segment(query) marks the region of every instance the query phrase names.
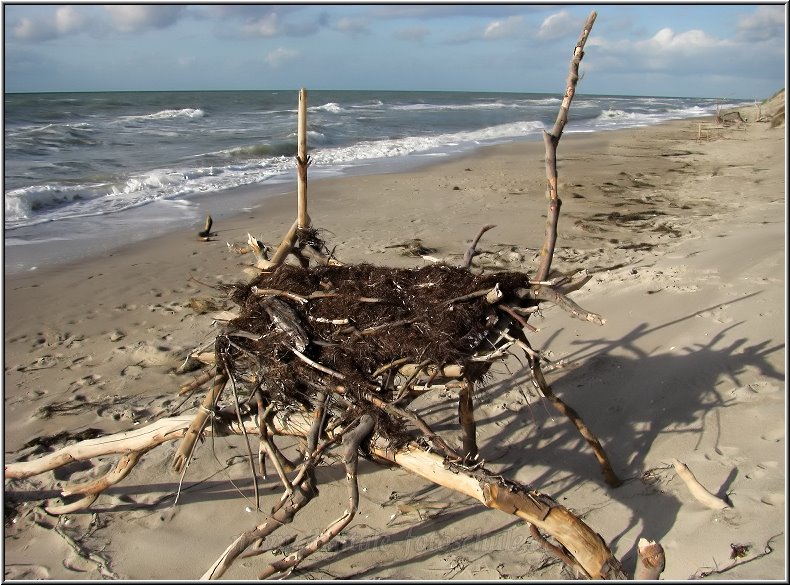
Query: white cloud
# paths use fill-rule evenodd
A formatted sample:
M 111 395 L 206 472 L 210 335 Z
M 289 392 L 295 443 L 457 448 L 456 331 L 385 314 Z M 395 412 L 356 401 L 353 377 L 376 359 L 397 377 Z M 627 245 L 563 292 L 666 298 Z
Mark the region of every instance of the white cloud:
M 339 32 L 349 34 L 353 37 L 359 36 L 361 34 L 369 34 L 369 25 L 367 19 L 361 18 L 343 17 L 332 23 L 331 28 Z
M 265 55 L 264 60 L 271 66 L 276 68 L 283 64 L 284 62 L 291 61 L 299 57 L 300 55 L 299 51 L 289 49 L 282 47 L 280 47 L 269 52 Z
M 87 22 L 87 20 L 83 14 L 77 11 L 75 7 L 71 6 L 61 6 L 56 10 L 54 19 L 55 23 L 55 27 L 59 34 L 68 34 L 80 31 Z
M 783 38 L 786 24 L 785 11 L 784 6 L 778 5 L 764 5 L 757 7 L 754 13 L 742 17 L 737 25 L 739 38 L 748 41 L 762 41 L 774 38 Z
M 138 32 L 148 29 L 161 29 L 175 24 L 186 11 L 185 5 L 107 5 L 103 8 L 108 12 L 116 29 L 123 33 Z
M 650 51 L 672 51 L 685 52 L 690 50 L 720 46 L 726 44 L 726 41 L 720 41 L 708 35 L 703 31 L 698 29 L 694 29 L 676 34 L 671 28 L 663 28 L 656 33 L 653 37 L 645 41 L 638 42 L 636 46 L 641 46 Z
M 78 33 L 88 28 L 90 21 L 85 15 L 72 6 L 61 6 L 52 14 L 41 15 L 34 18 L 28 17 L 21 18 L 12 28 L 12 36 L 17 39 L 25 41 L 39 41 L 50 40 L 62 36 Z
M 270 38 L 282 36 L 307 36 L 315 33 L 327 23 L 324 14 L 312 18 L 287 21 L 282 15 L 287 15 L 287 11 L 272 10 L 264 13 L 257 12 L 255 16 L 248 16 L 241 25 L 241 32 L 243 36 Z M 226 16 L 235 17 L 243 13 L 231 12 Z
M 523 17 L 519 16 L 510 16 L 508 18 L 491 22 L 485 29 L 483 33 L 483 38 L 488 39 L 498 39 L 513 36 L 521 32 L 523 27 Z
M 53 27 L 47 27 L 40 21 L 25 17 L 19 20 L 12 28 L 12 36 L 20 40 L 38 41 L 45 40 L 49 38 L 54 38 L 56 35 Z
M 545 18 L 538 31 L 538 37 L 545 40 L 551 40 L 561 38 L 570 35 L 575 35 L 581 26 L 581 19 L 572 17 L 566 10 L 562 10 Z
M 249 20 L 242 25 L 241 30 L 244 35 L 251 36 L 256 36 L 268 38 L 274 37 L 281 34 L 281 29 L 278 15 L 274 12 L 261 17 Z

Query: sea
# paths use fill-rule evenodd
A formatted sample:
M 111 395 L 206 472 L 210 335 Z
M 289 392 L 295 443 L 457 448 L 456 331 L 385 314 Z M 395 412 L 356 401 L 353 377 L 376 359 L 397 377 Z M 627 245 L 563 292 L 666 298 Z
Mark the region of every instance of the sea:
M 67 262 L 89 254 L 103 253 L 125 243 L 200 221 L 206 209 L 241 212 L 276 194 L 295 189 L 295 168 L 298 90 L 275 91 L 127 92 L 4 94 L 4 265 L 6 274 L 35 269 L 47 264 Z M 553 94 L 511 93 L 356 91 L 314 91 L 307 92 L 307 141 L 311 162 L 309 180 L 346 174 L 403 171 L 491 144 L 541 139 L 543 130 L 551 130 L 562 98 Z M 605 131 L 651 125 L 670 120 L 713 115 L 717 108 L 736 107 L 747 103 L 710 98 L 622 96 L 576 94 L 564 133 Z

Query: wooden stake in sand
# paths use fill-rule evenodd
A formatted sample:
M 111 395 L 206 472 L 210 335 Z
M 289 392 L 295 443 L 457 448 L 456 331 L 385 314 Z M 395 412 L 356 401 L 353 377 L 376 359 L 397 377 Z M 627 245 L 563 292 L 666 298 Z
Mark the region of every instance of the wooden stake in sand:
M 298 229 L 302 230 L 309 227 L 309 219 L 307 213 L 307 168 L 309 164 L 307 153 L 307 90 L 303 88 L 299 90 L 298 103 L 297 159 L 298 179 Z
M 648 540 L 644 538 L 640 538 L 638 545 L 638 557 L 636 567 L 634 573 L 634 580 L 658 580 L 665 567 L 665 555 L 663 547 L 658 543 Z
M 311 222 L 307 209 L 307 168 L 312 162 L 307 153 L 307 91 L 303 87 L 299 92 L 297 130 L 297 155 L 296 159 L 297 167 L 297 218 L 285 236 L 270 260 L 258 259 L 256 266 L 262 269 L 269 269 L 281 264 L 292 250 L 301 232 L 310 227 Z

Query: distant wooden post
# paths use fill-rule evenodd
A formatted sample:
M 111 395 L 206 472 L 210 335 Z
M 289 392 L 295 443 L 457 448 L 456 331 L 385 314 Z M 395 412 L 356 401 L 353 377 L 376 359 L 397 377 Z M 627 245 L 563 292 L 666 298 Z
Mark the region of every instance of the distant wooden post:
M 298 144 L 297 159 L 298 181 L 298 212 L 297 221 L 299 230 L 309 227 L 309 218 L 307 214 L 307 168 L 309 164 L 307 153 L 307 124 L 306 120 L 307 116 L 307 94 L 306 89 L 302 88 L 299 92 L 298 107 Z

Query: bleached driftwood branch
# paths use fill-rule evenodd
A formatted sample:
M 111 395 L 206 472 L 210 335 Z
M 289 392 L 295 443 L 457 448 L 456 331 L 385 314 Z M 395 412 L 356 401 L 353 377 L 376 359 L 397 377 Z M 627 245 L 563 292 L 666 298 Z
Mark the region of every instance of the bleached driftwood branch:
M 707 507 L 714 510 L 719 510 L 732 507 L 727 502 L 708 491 L 697 479 L 685 463 L 673 458 L 672 463 L 678 475 L 684 482 L 695 499 Z

